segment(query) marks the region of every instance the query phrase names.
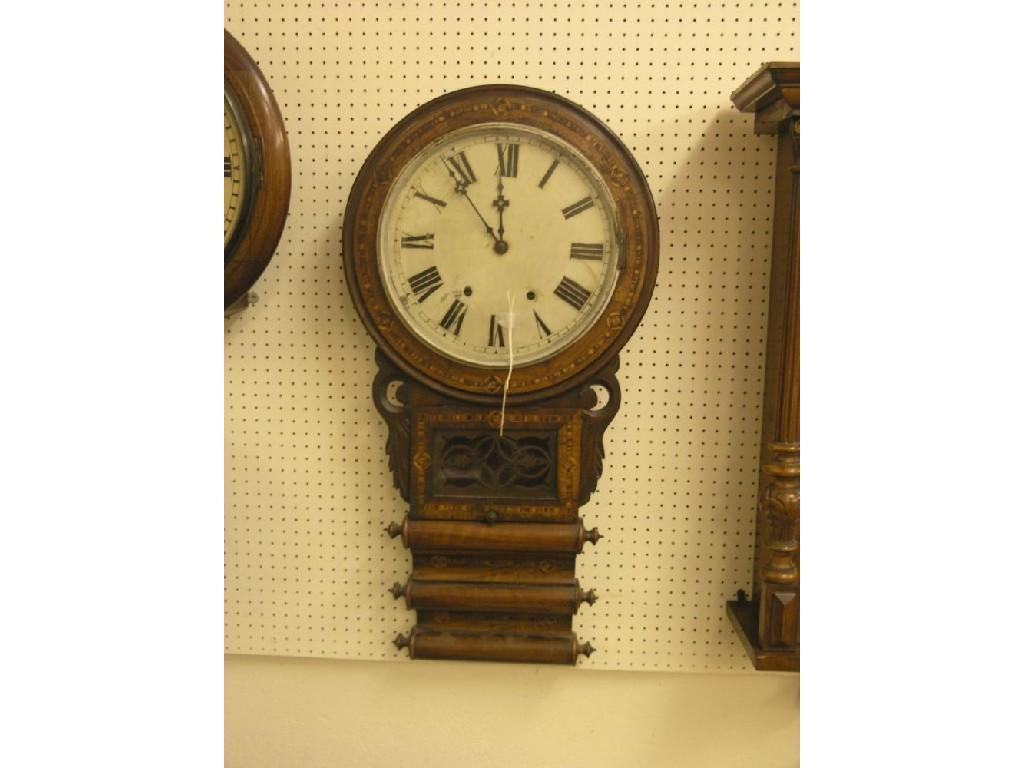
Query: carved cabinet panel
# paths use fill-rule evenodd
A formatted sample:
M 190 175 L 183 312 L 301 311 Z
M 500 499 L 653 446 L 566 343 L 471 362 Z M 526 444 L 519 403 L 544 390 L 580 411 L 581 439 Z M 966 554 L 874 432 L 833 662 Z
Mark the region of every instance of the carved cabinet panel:
M 406 520 L 389 526 L 388 532 L 412 551 L 413 571 L 406 584 L 394 584 L 392 594 L 418 613 L 415 628 L 395 641 L 414 658 L 496 660 L 573 664 L 579 655 L 593 652 L 589 643 L 580 643 L 572 630 L 572 618 L 584 604 L 593 605 L 598 597 L 593 589 L 584 590 L 575 577 L 575 559 L 587 543 L 596 543 L 601 534 L 585 528 L 577 512 L 594 487 L 600 470 L 601 436 L 618 407 L 618 391 L 614 384 L 614 362 L 601 373 L 602 386 L 611 387 L 609 401 L 598 411 L 594 390 L 587 388 L 524 408 L 509 408 L 504 415 L 504 428 L 499 431 L 500 411 L 452 402 L 408 379 L 382 355 L 377 356 L 380 369 L 374 388 L 378 408 L 389 424 L 389 450 L 406 453 L 392 455 L 396 481 L 410 507 Z

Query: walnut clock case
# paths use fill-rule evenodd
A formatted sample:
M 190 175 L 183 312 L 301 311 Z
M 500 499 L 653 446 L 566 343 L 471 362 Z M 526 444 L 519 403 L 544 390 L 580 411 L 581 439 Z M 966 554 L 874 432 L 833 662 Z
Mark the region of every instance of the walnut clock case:
M 562 97 L 521 86 L 489 85 L 450 93 L 418 108 L 392 128 L 371 153 L 354 182 L 344 220 L 344 262 L 351 298 L 378 348 L 373 398 L 390 431 L 386 448 L 396 484 L 409 507 L 405 520 L 387 529 L 412 551 L 413 573 L 391 592 L 418 613 L 415 628 L 394 641 L 414 658 L 490 660 L 570 664 L 595 650 L 572 632 L 572 619 L 583 602 L 594 604 L 595 591 L 583 589 L 575 578 L 575 557 L 601 534 L 585 528 L 578 512 L 596 487 L 603 457 L 602 436 L 619 405 L 618 354 L 641 320 L 654 288 L 659 252 L 655 206 L 642 172 L 622 142 L 596 118 Z
M 224 110 L 225 132 L 224 180 L 225 187 L 224 210 L 224 294 L 225 308 L 245 301 L 249 290 L 266 268 L 281 237 L 289 204 L 291 181 L 290 153 L 282 115 L 266 80 L 254 61 L 239 43 L 225 29 L 224 38 Z

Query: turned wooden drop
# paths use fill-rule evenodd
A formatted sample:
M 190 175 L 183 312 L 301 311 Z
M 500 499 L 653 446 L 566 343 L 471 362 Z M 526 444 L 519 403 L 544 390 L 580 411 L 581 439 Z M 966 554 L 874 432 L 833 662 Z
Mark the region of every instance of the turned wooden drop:
M 520 523 L 411 520 L 407 517 L 401 525 L 393 523 L 386 528 L 392 537 L 401 535 L 404 546 L 418 551 L 459 552 L 518 552 L 579 554 L 586 542 L 596 543 L 602 537 L 596 528 L 587 530 L 580 519 L 574 523 Z
M 524 662 L 574 665 L 579 655 L 589 656 L 596 650 L 589 642 L 581 644 L 573 632 L 548 635 L 534 634 L 529 635 L 494 633 L 448 632 L 421 629 L 415 626 L 409 636 L 399 635 L 393 643 L 399 648 L 408 648 L 410 659 L 514 661 Z
M 538 585 L 507 583 L 468 583 L 411 580 L 403 587 L 396 583 L 390 590 L 396 598 L 404 596 L 407 608 L 418 610 L 471 611 L 494 613 L 517 613 L 562 615 L 576 613 L 581 603 L 586 602 L 591 605 L 598 599 L 594 590 L 583 591 L 577 581 L 564 585 Z

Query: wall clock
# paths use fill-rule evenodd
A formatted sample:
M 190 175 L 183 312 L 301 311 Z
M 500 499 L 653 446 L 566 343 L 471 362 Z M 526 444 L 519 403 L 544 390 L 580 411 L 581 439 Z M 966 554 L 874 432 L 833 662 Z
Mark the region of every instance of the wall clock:
M 579 515 L 601 473 L 603 431 L 619 407 L 618 354 L 639 323 L 654 289 L 659 245 L 655 207 L 642 172 L 622 142 L 596 118 L 560 96 L 520 86 L 492 85 L 453 92 L 421 106 L 394 126 L 372 151 L 353 184 L 345 216 L 343 246 L 347 283 L 358 313 L 378 346 L 374 401 L 389 428 L 387 448 L 397 487 L 410 506 L 405 520 L 388 527 L 413 552 L 411 578 L 391 591 L 418 612 L 415 628 L 395 641 L 413 657 L 571 663 L 594 650 L 572 632 L 572 615 L 597 597 L 575 579 L 575 557 L 601 535 L 584 527 Z
M 253 60 L 237 41 L 225 29 L 224 38 L 224 113 L 225 135 L 224 168 L 224 299 L 226 308 L 243 298 L 265 269 L 280 239 L 289 204 L 291 177 L 290 154 L 282 116 L 266 80 Z

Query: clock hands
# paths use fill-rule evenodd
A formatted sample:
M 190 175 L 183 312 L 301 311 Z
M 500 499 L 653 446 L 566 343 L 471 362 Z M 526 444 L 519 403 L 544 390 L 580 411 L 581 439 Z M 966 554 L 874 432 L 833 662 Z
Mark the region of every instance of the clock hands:
M 468 193 L 468 186 L 477 180 L 466 160 L 464 153 L 460 153 L 461 164 L 457 159 L 445 159 L 442 163 L 455 185 L 455 193 L 465 198 L 483 224 L 486 231 L 494 241 L 494 251 L 500 255 L 506 253 L 509 245 L 503 240 L 503 228 L 500 237 L 484 218 Z
M 498 178 L 497 193 L 497 198 L 493 201 L 492 205 L 498 209 L 499 217 L 498 239 L 495 245 L 495 251 L 500 254 L 504 254 L 508 249 L 508 244 L 504 241 L 503 210 L 509 206 L 510 202 L 503 196 L 503 187 L 502 176 L 499 170 Z
M 495 249 L 498 250 L 499 246 L 504 244 L 503 242 L 494 231 L 492 227 L 488 224 L 471 199 L 465 186 L 460 186 L 457 182 L 456 192 L 462 195 L 468 201 L 483 224 L 487 232 L 495 241 Z

